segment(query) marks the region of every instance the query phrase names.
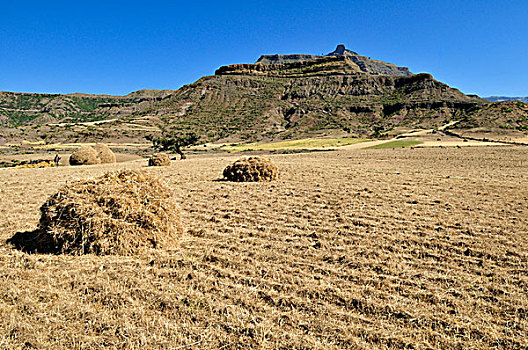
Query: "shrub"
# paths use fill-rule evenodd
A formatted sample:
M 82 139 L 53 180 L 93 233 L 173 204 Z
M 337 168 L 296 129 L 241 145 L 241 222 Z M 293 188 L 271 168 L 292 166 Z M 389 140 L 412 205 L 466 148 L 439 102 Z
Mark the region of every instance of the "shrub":
M 166 151 L 172 153 L 176 153 L 180 155 L 181 159 L 185 159 L 186 158 L 182 150 L 184 148 L 188 146 L 194 145 L 198 142 L 199 138 L 195 133 L 190 133 L 180 134 L 173 132 L 169 133 L 164 133 L 162 137 L 154 137 L 151 135 L 149 135 L 145 138 L 153 142 L 153 146 L 156 150 L 161 151 Z

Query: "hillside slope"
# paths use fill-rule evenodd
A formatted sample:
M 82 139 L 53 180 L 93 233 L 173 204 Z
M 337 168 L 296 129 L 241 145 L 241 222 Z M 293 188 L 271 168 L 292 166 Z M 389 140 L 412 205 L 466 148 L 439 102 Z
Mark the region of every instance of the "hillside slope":
M 0 126 L 19 126 L 31 124 L 35 125 L 48 123 L 69 122 L 87 122 L 122 117 L 144 109 L 167 96 L 171 90 L 141 90 L 125 96 L 95 95 L 90 95 L 78 93 L 65 95 L 59 94 L 18 93 L 10 92 L 0 92 Z
M 491 103 L 481 106 L 464 116 L 456 126 L 456 129 L 462 129 L 469 133 L 515 134 L 528 133 L 528 104 L 520 101 L 505 101 Z
M 346 134 L 361 136 L 376 134 L 396 128 L 434 127 L 454 118 L 459 118 L 487 103 L 476 96 L 468 96 L 436 80 L 429 74 L 401 75 L 405 70 L 395 66 L 396 75 L 383 75 L 366 73 L 347 55 L 308 58 L 301 56 L 295 61 L 289 55 L 286 60 L 276 59 L 277 63 L 236 64 L 219 68 L 213 76 L 205 77 L 193 84 L 183 87 L 166 99 L 134 116 L 158 116 L 167 128 L 182 131 L 197 131 L 209 140 L 229 139 L 236 140 L 280 139 L 331 134 Z

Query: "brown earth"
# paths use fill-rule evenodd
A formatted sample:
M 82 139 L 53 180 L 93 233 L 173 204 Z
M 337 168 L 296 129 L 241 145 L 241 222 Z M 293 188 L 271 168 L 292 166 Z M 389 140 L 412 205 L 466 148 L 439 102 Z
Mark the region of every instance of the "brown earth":
M 262 348 L 267 349 L 391 349 L 406 348 L 463 349 L 527 349 L 528 341 L 528 152 L 522 147 L 353 150 L 305 154 L 269 156 L 282 172 L 278 180 L 268 183 L 233 183 L 219 181 L 222 170 L 239 156 L 193 158 L 161 168 L 146 168 L 150 172 L 160 176 L 170 185 L 182 206 L 185 234 L 175 249 L 137 257 L 96 256 L 28 255 L 6 245 L 0 245 L 0 348 L 84 349 L 168 349 L 194 344 L 196 349 Z M 145 160 L 119 164 L 39 169 L 0 169 L 0 239 L 4 241 L 17 232 L 36 229 L 40 205 L 65 182 L 98 176 L 113 168 L 145 168 Z

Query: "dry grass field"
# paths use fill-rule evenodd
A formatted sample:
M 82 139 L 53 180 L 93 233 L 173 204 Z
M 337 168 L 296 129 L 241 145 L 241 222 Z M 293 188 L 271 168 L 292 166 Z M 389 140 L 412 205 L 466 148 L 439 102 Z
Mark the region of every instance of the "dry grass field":
M 270 156 L 281 171 L 279 180 L 267 183 L 232 183 L 219 181 L 223 168 L 240 156 L 227 155 L 193 158 L 160 168 L 145 168 L 146 161 L 133 161 L 111 165 L 33 169 L 0 169 L 0 349 L 348 349 L 528 349 L 528 149 L 519 147 L 470 147 L 466 148 L 341 150 L 332 152 Z M 22 253 L 3 242 L 17 232 L 36 229 L 40 205 L 65 182 L 98 176 L 113 168 L 142 168 L 165 179 L 180 200 L 186 232 L 177 247 L 168 251 L 156 250 L 137 256 L 54 255 Z

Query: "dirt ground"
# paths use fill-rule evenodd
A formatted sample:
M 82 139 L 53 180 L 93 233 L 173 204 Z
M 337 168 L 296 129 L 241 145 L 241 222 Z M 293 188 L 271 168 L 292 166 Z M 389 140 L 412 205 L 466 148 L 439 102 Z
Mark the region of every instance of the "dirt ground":
M 18 155 L 14 155 L 8 154 L 0 155 L 0 160 L 11 161 L 16 160 L 20 161 L 43 160 L 53 160 L 56 154 L 58 154 L 60 158 L 60 165 L 68 165 L 71 153 L 53 153 L 47 152 L 45 153 L 23 154 Z M 125 162 L 142 159 L 142 157 L 134 154 L 120 153 L 115 153 L 117 163 L 118 162 Z
M 249 349 L 528 349 L 528 147 L 468 147 L 450 148 L 343 150 L 317 153 L 269 156 L 281 170 L 280 180 L 268 183 L 231 183 L 219 181 L 223 169 L 240 155 L 223 155 L 186 159 L 165 168 L 145 168 L 146 161 L 138 160 L 112 165 L 34 169 L 0 169 L 0 349 Z M 66 256 L 22 253 L 3 242 L 18 231 L 33 230 L 38 222 L 40 205 L 65 182 L 97 176 L 116 168 L 143 168 L 166 179 L 180 200 L 186 232 L 178 246 L 168 251 L 156 250 L 142 256 Z

